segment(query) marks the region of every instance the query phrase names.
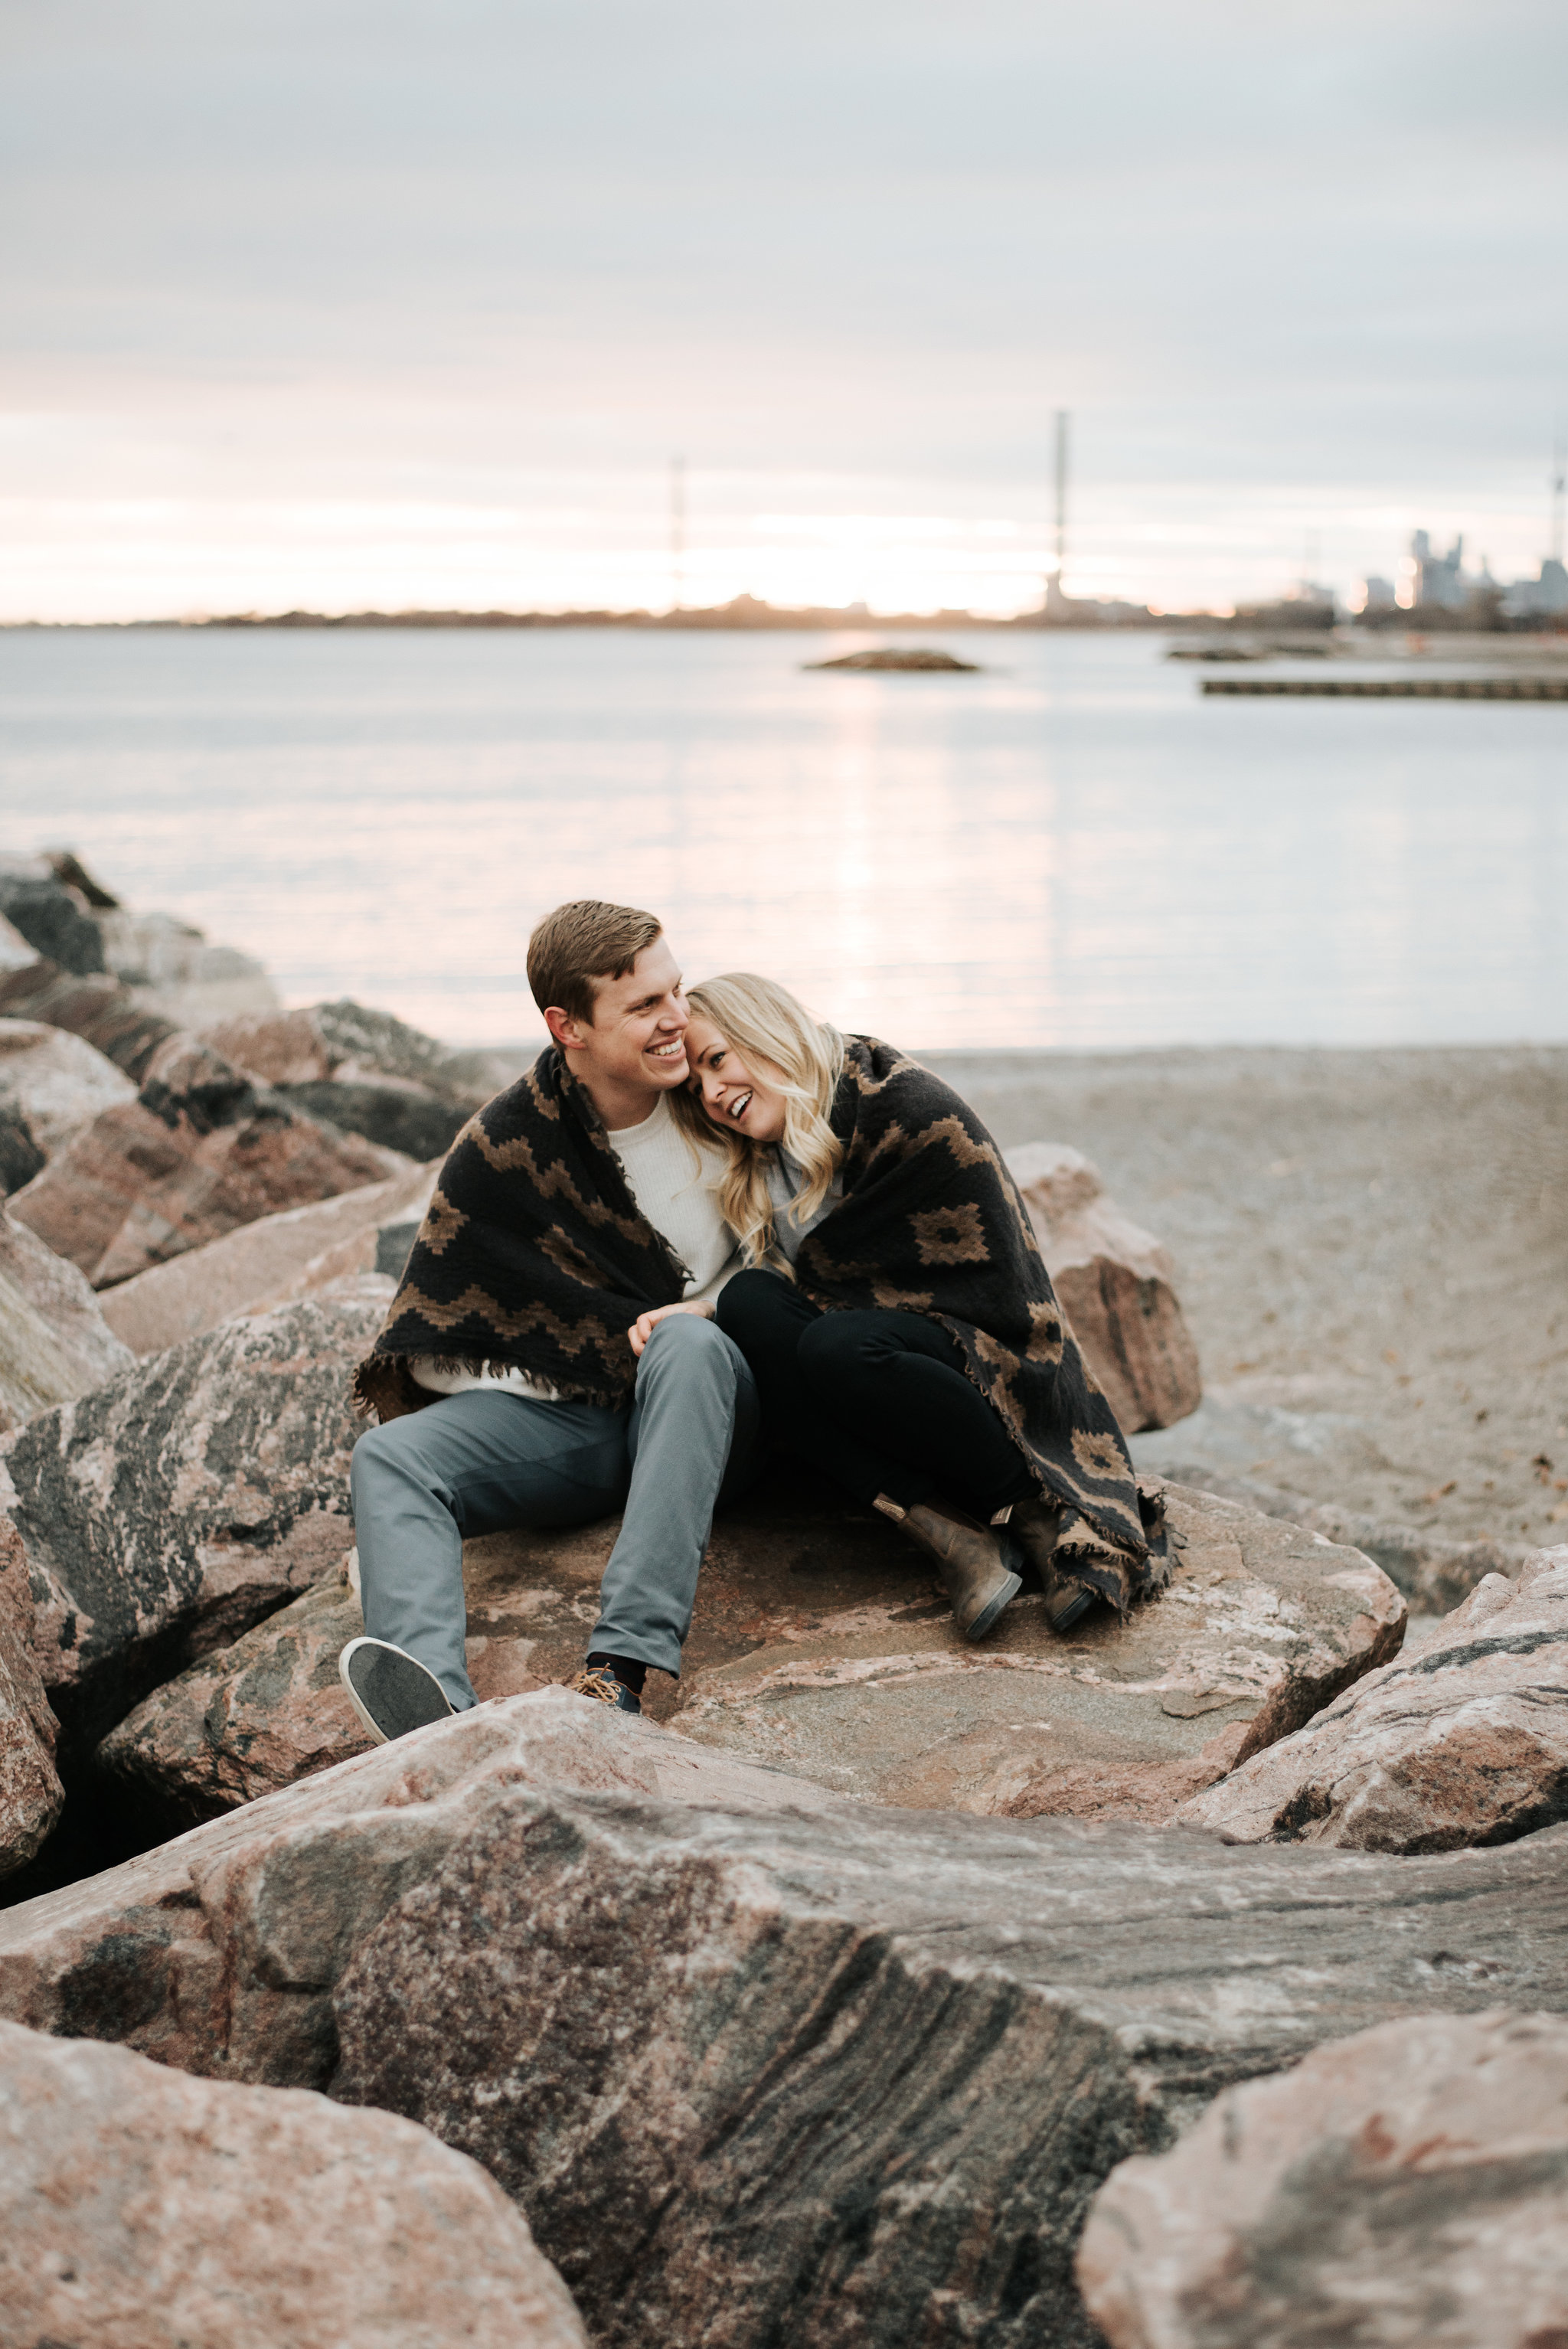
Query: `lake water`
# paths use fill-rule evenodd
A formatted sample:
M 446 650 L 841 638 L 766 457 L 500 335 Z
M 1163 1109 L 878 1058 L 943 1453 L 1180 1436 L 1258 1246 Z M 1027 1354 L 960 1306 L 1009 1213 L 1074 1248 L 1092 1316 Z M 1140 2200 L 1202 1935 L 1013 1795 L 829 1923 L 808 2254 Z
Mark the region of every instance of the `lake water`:
M 564 897 L 600 895 L 658 908 L 690 977 L 741 966 L 771 971 L 839 1023 L 929 1047 L 1561 1040 L 1568 1030 L 1568 705 L 1209 699 L 1158 638 L 971 633 L 945 640 L 984 675 L 871 677 L 802 671 L 863 637 L 572 632 L 0 633 L 0 847 L 67 843 L 133 905 L 170 910 L 263 958 L 290 1003 L 351 994 L 459 1043 L 515 1040 L 538 1032 L 523 972 L 530 925 Z

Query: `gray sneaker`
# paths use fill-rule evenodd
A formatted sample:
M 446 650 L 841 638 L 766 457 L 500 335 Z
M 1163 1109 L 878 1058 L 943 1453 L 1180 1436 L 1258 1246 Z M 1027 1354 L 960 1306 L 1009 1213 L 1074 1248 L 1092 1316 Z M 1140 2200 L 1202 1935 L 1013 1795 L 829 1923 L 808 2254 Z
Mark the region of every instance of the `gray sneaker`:
M 360 1723 L 376 1744 L 388 1742 L 453 1714 L 456 1711 L 437 1679 L 416 1659 L 393 1644 L 368 1636 L 352 1640 L 339 1654 L 339 1675 Z

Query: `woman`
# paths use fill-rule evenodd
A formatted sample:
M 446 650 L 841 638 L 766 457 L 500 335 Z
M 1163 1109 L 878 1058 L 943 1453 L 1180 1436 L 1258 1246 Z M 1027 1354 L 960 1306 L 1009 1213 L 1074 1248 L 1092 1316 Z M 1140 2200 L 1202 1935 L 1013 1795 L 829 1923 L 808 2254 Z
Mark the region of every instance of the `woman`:
M 1060 1315 L 1026 1213 L 997 1149 L 971 1109 L 941 1081 L 890 1046 L 818 1025 L 785 989 L 752 974 L 729 974 L 690 991 L 692 1091 L 672 1099 L 694 1133 L 723 1135 L 730 1158 L 718 1194 L 746 1263 L 709 1308 L 751 1363 L 774 1437 L 827 1471 L 852 1495 L 892 1517 L 936 1560 L 966 1638 L 984 1638 L 1021 1585 L 1021 1566 L 1038 1573 L 1054 1628 L 1064 1632 L 1099 1596 L 1125 1609 L 1168 1573 L 1158 1511 L 1141 1501 L 1120 1432 Z M 648 1314 L 632 1332 L 638 1351 L 659 1315 Z

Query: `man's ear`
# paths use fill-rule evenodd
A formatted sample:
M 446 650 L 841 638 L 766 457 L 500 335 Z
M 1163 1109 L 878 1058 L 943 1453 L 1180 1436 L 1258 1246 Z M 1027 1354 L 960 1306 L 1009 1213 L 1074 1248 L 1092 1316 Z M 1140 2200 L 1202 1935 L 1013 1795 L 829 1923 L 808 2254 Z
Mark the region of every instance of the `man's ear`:
M 558 1006 L 544 1009 L 543 1016 L 548 1029 L 554 1041 L 564 1050 L 582 1049 L 583 1040 L 583 1024 Z

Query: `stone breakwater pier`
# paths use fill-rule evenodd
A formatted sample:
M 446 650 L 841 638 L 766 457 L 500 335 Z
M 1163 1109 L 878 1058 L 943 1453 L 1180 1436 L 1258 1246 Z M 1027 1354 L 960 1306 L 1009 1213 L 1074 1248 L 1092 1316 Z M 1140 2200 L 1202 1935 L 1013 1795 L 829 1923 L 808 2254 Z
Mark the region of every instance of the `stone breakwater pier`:
M 1349 678 L 1346 677 L 1203 678 L 1201 689 L 1205 696 L 1419 698 L 1473 700 L 1568 701 L 1568 674 L 1553 676 Z

